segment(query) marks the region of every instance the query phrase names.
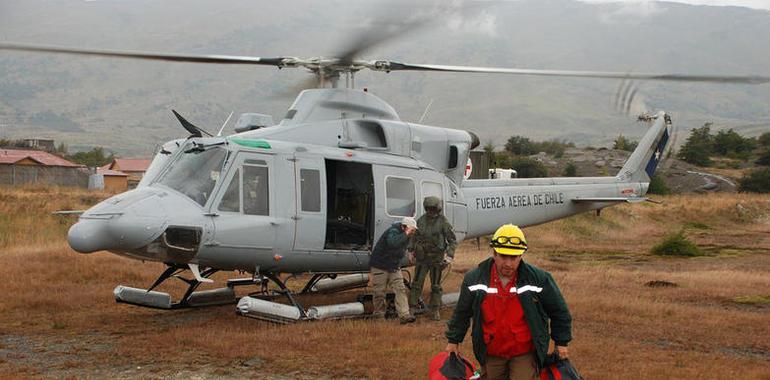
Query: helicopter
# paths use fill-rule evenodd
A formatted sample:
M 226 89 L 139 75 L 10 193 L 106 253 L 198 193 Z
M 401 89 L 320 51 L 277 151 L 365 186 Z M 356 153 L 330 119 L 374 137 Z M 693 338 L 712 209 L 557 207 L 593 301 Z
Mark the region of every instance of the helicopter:
M 210 134 L 173 111 L 189 137 L 163 143 L 137 188 L 105 200 L 82 213 L 67 235 L 71 249 L 84 254 L 105 251 L 138 260 L 161 262 L 168 267 L 147 290 L 119 286 L 115 291 L 117 301 L 148 307 L 174 309 L 234 302 L 234 286 L 260 285 L 264 295 L 271 281 L 305 315 L 281 275 L 311 274 L 301 293 L 311 293 L 321 281 L 335 279 L 338 275 L 367 273 L 372 246 L 389 226 L 405 217 L 419 217 L 423 212 L 422 202 L 426 196 L 438 196 L 459 241 L 491 234 L 500 224 L 511 223 L 526 227 L 622 203 L 645 202 L 650 179 L 669 147 L 673 120 L 664 110 L 641 117 L 650 127 L 616 176 L 567 178 L 468 179 L 469 152 L 479 145 L 479 138 L 472 132 L 403 121 L 391 105 L 365 89 L 356 89 L 355 74 L 362 70 L 390 73 L 405 71 L 471 73 L 632 80 L 758 84 L 770 82 L 770 77 L 611 72 L 438 65 L 356 58 L 369 44 L 381 42 L 365 39 L 334 57 L 267 57 L 175 54 L 160 52 L 100 50 L 0 42 L 0 50 L 69 54 L 173 62 L 269 66 L 280 69 L 299 68 L 314 73 L 317 88 L 301 91 L 278 124 L 269 115 L 243 114 L 234 135 Z M 219 270 L 251 273 L 251 278 L 228 280 L 226 289 L 210 291 L 195 291 Z M 189 284 L 181 299 L 172 303 L 170 295 L 152 290 L 173 276 Z M 190 279 L 180 276 L 187 270 L 193 275 Z

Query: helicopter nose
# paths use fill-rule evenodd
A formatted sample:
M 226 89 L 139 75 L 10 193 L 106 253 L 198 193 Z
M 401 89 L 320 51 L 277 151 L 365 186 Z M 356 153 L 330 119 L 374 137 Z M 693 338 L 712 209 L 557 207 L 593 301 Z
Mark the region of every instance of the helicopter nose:
M 81 253 L 90 253 L 103 250 L 130 250 L 142 247 L 158 237 L 163 230 L 164 222 L 156 218 L 143 218 L 126 215 L 122 215 L 109 219 L 82 219 L 71 227 L 68 233 L 68 242 L 72 249 Z
M 77 223 L 72 226 L 68 233 L 68 241 L 71 248 L 80 253 L 89 253 L 102 250 L 132 250 L 145 246 L 158 237 L 165 227 L 166 219 L 163 215 L 164 210 L 157 197 L 154 193 L 145 191 L 131 193 L 125 193 L 102 202 L 82 215 Z
M 69 229 L 68 236 L 68 242 L 71 248 L 80 253 L 89 253 L 105 249 L 109 244 L 111 239 L 106 230 L 107 225 L 103 221 L 95 220 L 81 220 L 75 224 Z

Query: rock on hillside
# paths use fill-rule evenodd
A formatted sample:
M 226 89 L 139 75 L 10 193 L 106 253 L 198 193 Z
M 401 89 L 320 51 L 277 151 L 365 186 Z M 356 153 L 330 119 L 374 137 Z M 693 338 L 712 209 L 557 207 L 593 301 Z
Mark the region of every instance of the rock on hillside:
M 585 149 L 571 148 L 564 151 L 563 157 L 557 158 L 543 152 L 529 157 L 539 161 L 547 167 L 550 176 L 561 176 L 570 162 L 576 166 L 578 176 L 582 177 L 597 176 L 613 176 L 617 174 L 630 155 L 630 152 L 604 148 L 592 149 Z M 737 180 L 713 173 L 674 158 L 667 158 L 661 163 L 656 171 L 662 178 L 667 187 L 676 194 L 711 192 L 735 192 L 737 188 Z

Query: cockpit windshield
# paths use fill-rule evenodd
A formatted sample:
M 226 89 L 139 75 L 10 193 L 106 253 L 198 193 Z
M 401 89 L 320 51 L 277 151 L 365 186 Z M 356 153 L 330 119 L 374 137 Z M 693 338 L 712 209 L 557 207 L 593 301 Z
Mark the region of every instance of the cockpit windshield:
M 203 148 L 199 146 L 186 146 L 182 152 L 178 155 L 168 170 L 158 182 L 159 183 L 182 193 L 203 206 L 210 197 L 216 183 L 220 176 L 228 151 L 221 147 L 215 146 Z

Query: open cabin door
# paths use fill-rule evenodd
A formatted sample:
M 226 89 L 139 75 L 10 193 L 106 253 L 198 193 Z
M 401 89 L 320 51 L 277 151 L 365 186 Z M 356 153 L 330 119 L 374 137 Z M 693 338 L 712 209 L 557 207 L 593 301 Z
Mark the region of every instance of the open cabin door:
M 296 153 L 294 157 L 295 198 L 296 202 L 295 229 L 293 249 L 297 251 L 321 251 L 324 247 L 324 238 L 326 234 L 326 214 L 327 208 L 326 185 L 326 175 L 323 157 L 308 154 Z
M 326 159 L 324 163 L 325 170 L 327 202 L 326 207 L 326 227 L 324 249 L 332 251 L 367 252 L 372 249 L 374 230 L 374 200 L 375 194 L 371 164 L 348 161 Z

